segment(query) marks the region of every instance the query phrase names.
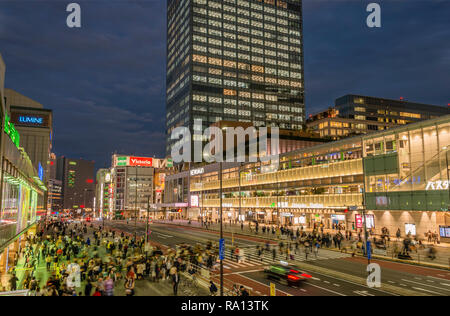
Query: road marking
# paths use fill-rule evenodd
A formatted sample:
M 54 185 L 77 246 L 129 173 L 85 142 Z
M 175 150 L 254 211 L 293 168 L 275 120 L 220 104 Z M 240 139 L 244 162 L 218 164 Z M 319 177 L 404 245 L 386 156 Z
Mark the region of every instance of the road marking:
M 440 296 L 444 296 L 443 294 L 439 293 L 433 291 L 420 288 L 416 287 L 414 287 L 412 288 L 420 291 L 428 292 L 434 294 L 436 294 Z
M 315 277 L 310 278 L 317 281 L 320 281 L 320 279 Z
M 173 236 L 160 233 L 161 232 L 153 232 L 155 233 L 162 236 L 169 238 L 172 238 Z
M 367 292 L 369 291 L 354 291 L 352 292 L 361 296 L 376 296 L 370 293 Z
M 342 282 L 359 286 L 364 288 L 365 286 L 361 284 L 350 281 L 343 279 L 338 278 L 333 276 L 317 272 L 309 272 L 309 273 L 310 275 L 317 274 L 330 278 L 341 281 Z M 392 296 L 400 296 L 400 295 L 392 293 L 379 289 L 371 289 L 374 291 L 382 292 L 388 294 Z M 308 268 L 306 271 L 303 272 L 308 272 Z M 309 284 L 311 284 L 310 282 Z
M 340 285 L 338 284 L 332 284 L 335 285 L 333 286 L 340 287 Z
M 306 293 L 307 291 L 305 289 L 301 289 L 299 290 Z
M 270 288 L 268 285 L 258 281 L 245 276 L 241 274 L 240 275 L 240 276 L 249 280 L 253 282 L 255 282 L 264 286 Z M 293 296 L 293 295 L 278 289 L 275 290 L 278 291 L 287 295 L 288 296 Z
M 311 283 L 308 283 L 308 285 L 324 290 L 338 295 L 343 296 L 347 296 L 347 295 L 333 291 L 334 290 L 331 290 L 315 285 Z
M 438 290 L 443 290 L 448 292 L 450 290 L 443 288 L 438 287 L 431 285 L 425 285 L 432 288 L 440 289 Z M 413 283 L 421 285 L 424 285 L 421 283 L 417 282 L 404 279 L 401 280 L 403 281 Z
M 325 282 L 323 283 L 330 284 L 330 282 L 328 281 L 322 281 Z
M 394 284 L 396 283 L 392 281 L 388 281 L 389 283 Z
M 440 283 L 441 285 L 448 286 L 450 287 L 450 284 L 442 283 Z

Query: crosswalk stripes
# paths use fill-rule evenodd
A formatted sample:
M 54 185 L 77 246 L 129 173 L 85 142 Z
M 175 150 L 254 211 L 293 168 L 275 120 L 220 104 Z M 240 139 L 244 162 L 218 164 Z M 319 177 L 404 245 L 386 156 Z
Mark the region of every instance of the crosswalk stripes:
M 286 255 L 280 255 L 277 250 L 276 256 L 274 261 L 273 256 L 271 250 L 270 252 L 264 251 L 261 257 L 258 256 L 256 252 L 256 248 L 245 248 L 245 259 L 238 263 L 235 258 L 231 259 L 229 255 L 224 259 L 224 268 L 229 269 L 243 268 L 256 267 L 271 264 L 275 262 L 286 261 L 291 263 L 309 261 L 338 259 L 350 257 L 350 255 L 348 254 L 332 251 L 324 249 L 319 250 L 317 257 L 314 253 L 308 255 L 307 260 L 304 250 L 297 252 L 297 254 L 293 253 L 294 257 L 294 260 L 286 260 Z

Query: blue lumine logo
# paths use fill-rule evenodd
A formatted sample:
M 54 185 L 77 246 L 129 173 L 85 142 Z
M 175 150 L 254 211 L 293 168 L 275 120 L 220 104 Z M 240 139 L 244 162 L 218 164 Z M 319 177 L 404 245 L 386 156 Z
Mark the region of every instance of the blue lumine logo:
M 19 117 L 19 121 L 20 123 L 37 124 L 43 124 L 43 118 L 39 117 L 21 116 Z

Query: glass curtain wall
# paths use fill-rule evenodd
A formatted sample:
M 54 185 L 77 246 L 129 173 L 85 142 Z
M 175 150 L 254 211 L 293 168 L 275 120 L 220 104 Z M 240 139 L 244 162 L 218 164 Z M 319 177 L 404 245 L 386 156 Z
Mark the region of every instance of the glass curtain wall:
M 9 240 L 35 222 L 36 218 L 36 212 L 38 208 L 38 204 L 42 204 L 39 207 L 43 208 L 43 196 L 40 197 L 42 203 L 39 203 L 39 197 L 38 192 L 31 187 L 25 180 L 16 178 L 5 172 L 4 174 L 3 193 L 3 199 L 1 204 L 0 217 L 0 246 Z

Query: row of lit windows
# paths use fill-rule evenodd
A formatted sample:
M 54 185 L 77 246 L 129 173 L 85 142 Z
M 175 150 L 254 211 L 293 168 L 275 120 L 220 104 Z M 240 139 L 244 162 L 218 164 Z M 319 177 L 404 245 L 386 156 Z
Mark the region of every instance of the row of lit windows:
M 252 107 L 256 109 L 265 109 L 269 110 L 285 112 L 302 113 L 303 109 L 300 107 L 284 106 L 286 105 L 269 104 L 265 105 L 264 103 L 260 102 L 253 102 L 241 100 L 230 99 L 226 97 L 233 96 L 237 96 L 237 92 L 234 90 L 230 90 L 224 89 L 224 99 L 210 96 L 209 99 L 207 95 L 193 94 L 193 102 L 202 102 L 219 103 L 223 103 L 227 105 L 235 105 L 239 104 L 240 107 Z M 261 100 L 264 96 L 260 94 L 253 94 L 254 98 Z M 251 98 L 251 94 L 247 94 L 248 97 Z M 238 95 L 243 96 L 243 93 Z M 277 101 L 276 99 L 271 101 Z
M 292 35 L 295 36 L 300 37 L 300 31 L 296 29 L 291 29 L 278 26 L 278 27 L 271 25 L 266 24 L 265 27 L 260 26 L 257 30 L 253 24 L 251 29 L 249 24 L 246 26 L 239 26 L 233 25 L 226 23 L 216 22 L 212 22 L 208 24 L 219 29 L 209 28 L 209 32 L 208 32 L 206 27 L 196 26 L 192 27 L 194 31 L 202 33 L 208 33 L 217 36 L 222 37 L 222 30 L 228 30 L 232 31 L 246 34 L 250 34 L 263 37 L 264 35 L 263 29 L 267 31 L 269 30 L 275 32 Z
M 275 7 L 264 6 L 256 3 L 251 3 L 247 1 L 239 0 L 223 0 L 223 11 L 232 13 L 236 13 L 236 12 L 249 15 L 249 10 L 247 9 L 252 9 L 252 14 L 258 13 L 254 10 L 264 11 L 265 14 L 278 14 L 279 16 L 288 17 L 292 19 L 299 19 L 299 15 L 297 13 L 289 12 L 280 9 L 275 11 Z M 197 5 L 208 5 L 208 7 L 216 9 L 222 9 L 222 3 L 214 1 L 198 0 L 193 0 L 193 3 Z M 257 0 L 264 3 L 284 9 L 288 8 L 286 1 L 277 0 L 275 4 L 275 0 Z M 248 8 L 245 10 L 241 8 Z
M 208 83 L 233 87 L 246 88 L 246 89 L 250 88 L 249 83 L 243 82 L 239 82 L 232 80 L 224 80 L 220 78 L 211 77 L 198 75 L 193 75 L 193 81 L 196 82 Z M 273 78 L 268 78 L 264 79 L 264 77 L 260 76 L 252 75 L 251 80 L 258 82 L 264 82 L 277 85 L 284 86 L 288 86 L 296 88 L 301 88 L 302 86 L 301 82 L 296 81 L 279 79 Z M 240 92 L 243 93 L 245 92 Z
M 222 19 L 226 24 L 226 22 L 235 23 L 239 23 L 247 25 L 251 25 L 257 27 L 263 28 L 264 26 L 267 28 L 273 28 L 276 24 L 280 25 L 289 26 L 289 21 L 284 18 L 277 17 L 269 15 L 262 16 L 262 14 L 255 12 L 251 12 L 251 20 L 246 18 L 238 17 L 235 15 L 223 14 L 220 12 L 212 10 L 207 10 L 203 8 L 194 7 L 193 12 L 199 15 L 194 17 L 194 22 L 202 23 L 206 24 L 212 21 L 220 24 L 214 24 L 222 28 Z M 238 14 L 244 15 L 250 18 L 250 12 L 246 10 L 238 9 Z M 213 20 L 210 18 L 215 18 L 219 20 Z
M 301 52 L 300 48 L 296 47 L 290 47 L 287 45 L 281 44 L 277 44 L 273 42 L 267 41 L 263 45 L 263 41 L 260 41 L 262 47 L 252 46 L 225 41 L 223 41 L 223 48 L 229 48 L 229 49 L 246 51 L 254 53 L 270 55 L 274 56 L 279 55 L 280 57 L 289 58 L 289 54 L 285 54 L 290 52 L 299 53 Z M 194 42 L 194 49 L 200 51 L 207 53 L 208 49 L 207 47 L 200 45 L 195 45 L 198 42 Z M 220 48 L 209 47 L 209 53 L 216 54 L 222 54 L 222 50 Z M 220 40 L 210 39 L 209 40 L 210 44 L 221 46 Z M 274 51 L 267 48 L 267 47 L 271 47 L 279 51 Z M 282 50 L 287 51 L 284 54 Z M 265 49 L 263 47 L 264 45 Z M 236 52 L 230 52 L 235 53 Z
M 279 59 L 279 60 L 269 58 L 265 58 L 254 55 L 250 56 L 246 54 L 240 53 L 236 54 L 235 52 L 230 52 L 225 50 L 223 53 L 223 57 L 227 57 L 237 59 L 246 60 L 257 63 L 266 64 L 282 67 L 294 69 L 301 69 L 301 65 L 296 63 L 291 63 L 283 61 Z M 228 67 L 233 67 L 232 64 L 235 61 L 231 61 L 227 63 L 231 66 Z M 204 53 L 204 49 L 196 49 L 196 50 Z M 283 54 L 279 54 L 281 58 Z M 285 58 L 288 56 L 284 56 Z
M 297 72 L 280 69 L 273 68 L 255 65 L 240 64 L 239 70 L 245 70 L 250 71 L 261 74 L 272 75 L 297 79 L 302 79 L 302 74 Z M 237 76 L 236 72 L 228 71 L 216 68 L 210 68 L 198 66 L 194 66 L 193 69 L 196 72 L 201 72 L 208 73 L 216 75 L 223 75 L 227 77 L 231 77 L 236 78 Z M 239 73 L 239 78 L 246 79 L 251 79 L 250 75 L 246 73 Z M 266 77 L 268 83 L 275 79 L 274 83 L 277 83 L 275 78 Z M 264 81 L 264 79 L 254 79 L 260 81 Z M 197 57 L 194 61 L 198 61 Z
M 252 116 L 252 111 L 248 110 L 240 109 L 239 110 L 230 108 L 219 108 L 196 105 L 193 108 L 194 111 L 199 112 L 206 112 L 218 114 L 233 115 L 240 115 L 238 116 L 248 117 Z M 294 116 L 286 114 L 266 113 L 260 112 L 253 113 L 255 118 L 271 120 L 277 120 L 290 121 L 292 120 L 298 122 L 303 122 L 303 118 L 300 116 Z

